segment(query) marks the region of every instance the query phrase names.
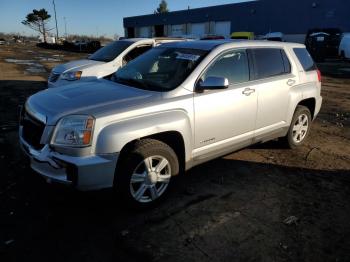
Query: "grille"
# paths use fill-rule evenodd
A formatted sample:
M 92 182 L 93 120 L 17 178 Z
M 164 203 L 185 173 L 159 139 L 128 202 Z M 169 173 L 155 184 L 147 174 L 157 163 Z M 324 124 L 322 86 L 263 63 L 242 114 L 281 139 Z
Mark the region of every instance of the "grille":
M 22 136 L 25 141 L 30 145 L 37 150 L 38 150 L 42 149 L 44 145 L 40 144 L 40 142 L 45 126 L 45 125 L 31 116 L 27 113 L 25 112 L 24 116 L 21 122 L 23 128 L 22 129 Z
M 58 79 L 60 75 L 60 74 L 52 72 L 49 77 L 49 82 L 56 82 Z

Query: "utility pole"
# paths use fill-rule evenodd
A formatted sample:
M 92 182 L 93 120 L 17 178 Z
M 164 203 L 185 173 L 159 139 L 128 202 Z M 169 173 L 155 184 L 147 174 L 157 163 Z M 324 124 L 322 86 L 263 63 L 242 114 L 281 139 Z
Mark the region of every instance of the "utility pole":
M 56 43 L 58 43 L 58 37 L 59 39 L 58 30 L 57 19 L 56 12 L 55 1 L 53 0 L 53 2 L 55 17 L 56 31 Z
M 65 29 L 65 37 L 67 41 L 67 26 L 66 17 L 64 17 Z

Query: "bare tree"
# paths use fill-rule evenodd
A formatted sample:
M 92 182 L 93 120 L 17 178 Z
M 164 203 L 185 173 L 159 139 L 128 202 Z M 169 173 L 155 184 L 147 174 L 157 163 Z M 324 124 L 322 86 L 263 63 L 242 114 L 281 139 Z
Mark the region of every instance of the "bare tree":
M 43 35 L 44 42 L 46 43 L 46 35 L 48 31 L 52 30 L 52 28 L 50 29 L 47 28 L 47 25 L 51 17 L 45 9 L 42 9 L 38 10 L 34 9 L 32 13 L 29 13 L 26 17 L 26 19 L 21 22 L 21 23 L 38 32 Z
M 164 0 L 162 0 L 159 5 L 159 6 L 155 11 L 156 14 L 163 13 L 168 13 L 169 11 L 167 2 Z

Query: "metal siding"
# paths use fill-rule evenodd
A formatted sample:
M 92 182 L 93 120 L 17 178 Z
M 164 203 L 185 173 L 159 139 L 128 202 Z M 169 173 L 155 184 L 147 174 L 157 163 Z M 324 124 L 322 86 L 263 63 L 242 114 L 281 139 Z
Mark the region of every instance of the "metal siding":
M 185 34 L 184 31 L 184 25 L 182 24 L 178 25 L 172 25 L 170 26 L 171 30 L 169 32 L 169 36 L 175 36 L 173 37 L 180 36 L 181 36 Z
M 308 29 L 316 27 L 337 27 L 345 31 L 350 31 L 350 19 L 347 19 L 350 8 L 350 1 L 346 0 L 292 0 L 261 0 L 261 1 L 232 4 L 202 8 L 179 11 L 162 14 L 158 14 L 124 18 L 124 27 L 132 27 L 151 26 L 159 24 L 169 25 L 174 24 L 181 24 L 200 23 L 220 21 L 231 21 L 231 31 L 252 31 L 256 34 L 265 34 L 271 31 L 280 31 L 286 34 L 305 34 Z M 317 7 L 313 8 L 312 3 L 318 3 Z
M 219 21 L 214 24 L 214 30 L 212 30 L 212 34 L 213 32 L 214 34 L 224 36 L 225 38 L 229 38 L 231 33 L 231 22 L 225 21 Z
M 199 37 L 199 38 L 204 36 L 205 35 L 207 30 L 206 30 L 207 28 L 206 23 L 192 23 L 191 29 L 191 33 L 190 33 L 191 35 Z M 209 27 L 208 30 L 209 32 Z

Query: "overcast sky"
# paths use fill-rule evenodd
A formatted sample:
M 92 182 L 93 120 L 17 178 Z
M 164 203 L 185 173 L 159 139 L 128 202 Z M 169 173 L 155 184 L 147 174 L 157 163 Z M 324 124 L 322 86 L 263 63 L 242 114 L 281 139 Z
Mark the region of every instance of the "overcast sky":
M 68 34 L 104 35 L 110 37 L 115 34 L 124 35 L 123 24 L 123 17 L 149 14 L 153 12 L 159 4 L 160 0 L 100 0 L 96 1 L 80 0 L 55 0 L 57 13 L 58 26 L 60 35 L 64 35 L 64 17 L 66 17 Z M 45 8 L 52 16 L 50 24 L 54 27 L 54 16 L 52 0 L 0 0 L 0 32 L 4 32 L 8 33 L 15 32 L 28 35 L 38 35 L 34 32 L 20 23 L 25 17 L 29 13 L 34 9 L 38 9 Z M 168 0 L 168 8 L 172 11 L 187 9 L 188 7 L 193 8 L 225 4 L 238 2 L 242 2 L 245 0 Z

